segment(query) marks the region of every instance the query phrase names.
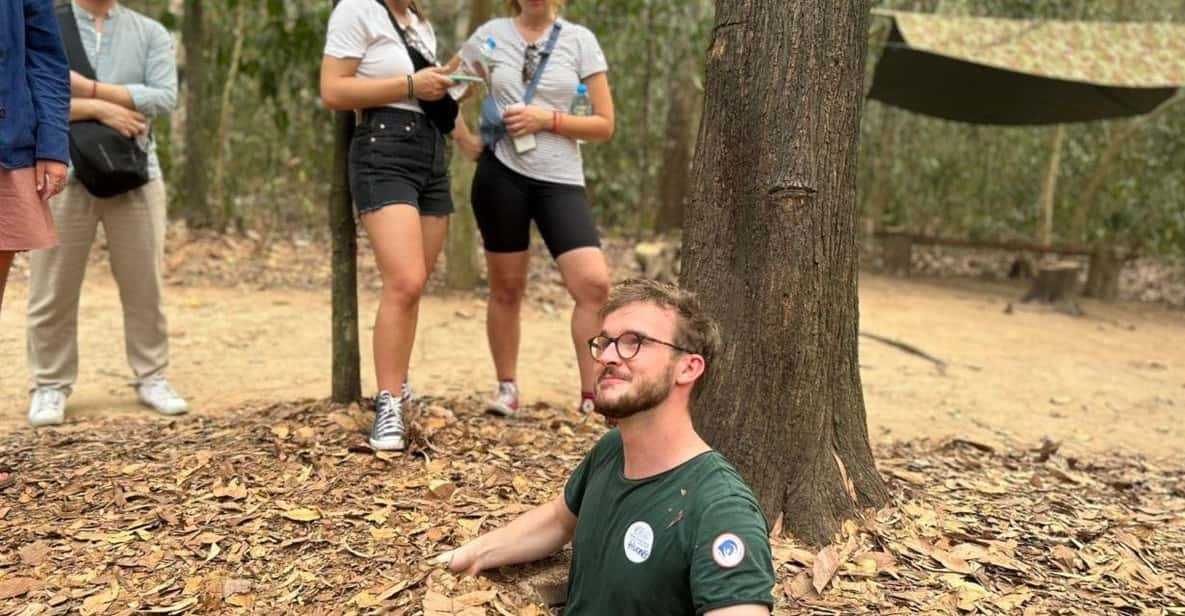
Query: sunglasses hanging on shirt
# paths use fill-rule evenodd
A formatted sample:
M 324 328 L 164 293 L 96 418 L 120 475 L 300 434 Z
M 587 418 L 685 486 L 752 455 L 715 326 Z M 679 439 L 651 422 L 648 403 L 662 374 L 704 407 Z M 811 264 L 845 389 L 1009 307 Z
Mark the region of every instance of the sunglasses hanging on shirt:
M 539 64 L 540 50 L 537 44 L 529 44 L 524 51 L 524 57 L 521 76 L 524 84 L 531 82 L 534 78 Z

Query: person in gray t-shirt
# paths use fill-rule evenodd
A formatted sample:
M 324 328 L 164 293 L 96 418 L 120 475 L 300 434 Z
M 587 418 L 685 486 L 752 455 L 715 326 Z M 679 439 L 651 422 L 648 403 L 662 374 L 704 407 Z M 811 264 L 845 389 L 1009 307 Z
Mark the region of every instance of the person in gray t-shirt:
M 593 411 L 594 363 L 585 342 L 599 331 L 598 313 L 609 292 L 609 272 L 585 192 L 580 142 L 607 142 L 614 134 L 614 112 L 604 55 L 594 34 L 586 28 L 558 17 L 563 1 L 506 0 L 511 17 L 491 20 L 478 28 L 469 41 L 480 46 L 490 38 L 495 42 L 488 90 L 502 112 L 508 134 L 482 153 L 472 184 L 472 204 L 485 247 L 490 291 L 487 313 L 487 332 L 499 383 L 487 411 L 508 416 L 518 411 L 517 360 L 520 338 L 520 312 L 527 279 L 530 223 L 533 219 L 558 266 L 567 289 L 575 301 L 571 327 L 581 378 L 581 410 L 586 413 Z M 580 86 L 586 89 L 592 112 L 586 115 L 569 113 Z M 537 92 L 529 104 L 522 106 L 527 87 L 539 71 Z M 555 47 L 543 62 L 552 29 L 558 29 Z

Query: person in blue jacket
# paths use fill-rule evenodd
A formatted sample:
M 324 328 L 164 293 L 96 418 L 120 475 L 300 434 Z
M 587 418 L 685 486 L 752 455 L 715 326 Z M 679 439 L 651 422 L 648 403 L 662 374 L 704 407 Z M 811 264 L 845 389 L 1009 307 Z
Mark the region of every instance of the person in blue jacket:
M 52 0 L 16 0 L 0 3 L 0 307 L 14 253 L 53 246 L 57 241 L 47 201 L 65 186 L 69 159 L 68 132 L 70 101 L 69 66 L 59 33 Z M 13 482 L 10 473 L 0 459 L 0 490 Z

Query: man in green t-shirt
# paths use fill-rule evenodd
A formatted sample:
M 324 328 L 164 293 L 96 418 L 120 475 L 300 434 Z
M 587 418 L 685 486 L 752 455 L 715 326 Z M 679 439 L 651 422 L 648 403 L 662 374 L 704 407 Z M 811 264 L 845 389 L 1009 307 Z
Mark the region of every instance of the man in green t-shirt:
M 597 363 L 596 410 L 618 424 L 599 441 L 572 474 L 561 496 L 522 515 L 510 524 L 438 557 L 454 572 L 471 574 L 505 565 L 532 561 L 559 551 L 569 540 L 574 543 L 565 616 L 675 616 L 688 615 L 733 616 L 768 615 L 772 605 L 773 571 L 767 523 L 755 499 L 732 466 L 693 430 L 689 403 L 710 372 L 721 345 L 719 329 L 690 292 L 657 282 L 636 280 L 617 285 L 602 311 L 603 329 L 588 345 Z

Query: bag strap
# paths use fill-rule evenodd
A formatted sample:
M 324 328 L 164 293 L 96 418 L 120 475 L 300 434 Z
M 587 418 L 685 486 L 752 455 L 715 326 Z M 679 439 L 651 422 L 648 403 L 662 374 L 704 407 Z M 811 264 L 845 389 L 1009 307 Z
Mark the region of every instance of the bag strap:
M 417 65 L 416 58 L 418 57 L 426 67 L 437 66 L 439 65 L 423 56 L 421 52 L 409 44 L 405 29 L 401 26 L 388 5 L 382 0 L 376 0 L 385 10 L 393 26 L 399 35 L 412 61 L 413 69 L 417 71 L 422 69 Z M 410 10 L 416 15 L 417 19 L 421 19 L 419 12 L 415 7 L 413 3 Z
M 560 31 L 562 27 L 558 19 L 554 23 L 545 47 L 541 52 L 541 57 L 533 78 L 524 93 L 523 104 L 529 104 L 534 97 L 542 74 L 557 42 Z
M 63 42 L 71 68 L 86 77 L 92 80 L 96 79 L 95 71 L 87 58 L 73 10 L 71 0 L 68 0 L 57 7 L 56 14 Z

